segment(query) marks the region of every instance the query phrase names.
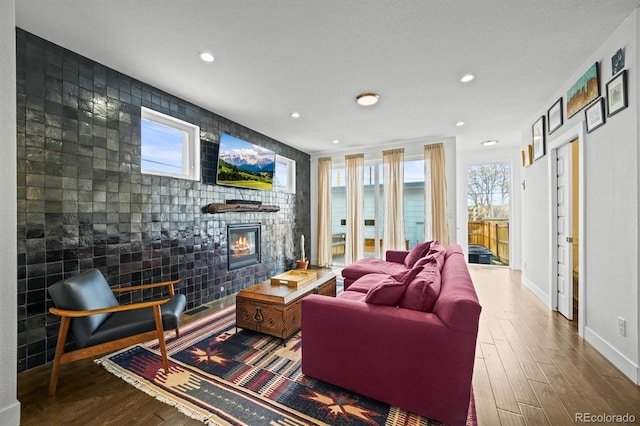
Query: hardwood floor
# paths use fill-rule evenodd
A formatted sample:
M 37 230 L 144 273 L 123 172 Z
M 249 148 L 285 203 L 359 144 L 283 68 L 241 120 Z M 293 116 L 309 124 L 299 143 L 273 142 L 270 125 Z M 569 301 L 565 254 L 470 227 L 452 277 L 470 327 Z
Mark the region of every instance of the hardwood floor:
M 623 415 L 629 412 L 640 424 L 640 390 L 591 346 L 578 336 L 576 324 L 549 310 L 527 289 L 520 284 L 520 273 L 505 268 L 470 265 L 470 270 L 483 308 L 477 347 L 473 383 L 479 425 L 573 425 L 576 413 Z M 174 408 L 158 401 L 112 375 L 88 359 L 63 366 L 57 393 L 53 398 L 47 396 L 50 366 L 43 366 L 18 374 L 18 395 L 22 408 L 21 425 L 63 424 L 112 424 L 175 425 L 202 424 L 180 413 Z M 212 304 L 208 310 L 198 313 L 196 317 L 234 302 L 232 296 Z

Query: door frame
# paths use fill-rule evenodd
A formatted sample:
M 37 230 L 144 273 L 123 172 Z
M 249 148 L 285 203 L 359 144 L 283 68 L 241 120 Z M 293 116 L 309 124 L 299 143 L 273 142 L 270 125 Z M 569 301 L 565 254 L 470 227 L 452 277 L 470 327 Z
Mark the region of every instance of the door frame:
M 586 283 L 585 246 L 586 241 L 585 234 L 585 179 L 584 175 L 585 135 L 584 121 L 580 123 L 559 136 L 549 143 L 547 156 L 549 191 L 549 227 L 551 234 L 549 241 L 549 250 L 551 294 L 550 301 L 552 310 L 558 311 L 557 265 L 558 258 L 555 235 L 557 234 L 557 190 L 557 178 L 555 162 L 557 161 L 557 149 L 577 139 L 579 144 L 578 173 L 579 190 L 578 195 L 578 218 L 579 222 L 578 231 L 578 257 L 579 265 L 578 272 L 579 276 L 578 283 L 578 330 L 579 336 L 584 337 Z

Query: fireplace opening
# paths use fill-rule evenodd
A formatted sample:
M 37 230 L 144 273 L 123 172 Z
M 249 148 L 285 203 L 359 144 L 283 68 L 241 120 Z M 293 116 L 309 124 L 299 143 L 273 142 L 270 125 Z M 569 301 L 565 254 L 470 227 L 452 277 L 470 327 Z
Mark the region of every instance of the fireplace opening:
M 260 247 L 261 237 L 261 226 L 258 222 L 257 224 L 235 224 L 227 226 L 228 268 L 229 271 L 260 263 L 261 261 L 261 251 Z

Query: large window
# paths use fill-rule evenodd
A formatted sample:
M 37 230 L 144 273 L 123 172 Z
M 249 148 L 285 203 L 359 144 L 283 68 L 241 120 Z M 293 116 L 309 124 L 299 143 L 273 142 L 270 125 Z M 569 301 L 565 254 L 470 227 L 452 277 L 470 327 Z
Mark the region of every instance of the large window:
M 364 257 L 383 257 L 382 249 L 384 208 L 383 195 L 384 180 L 382 162 L 366 163 L 364 171 L 364 212 L 365 216 L 364 233 Z M 424 170 L 424 160 L 404 160 L 404 210 L 406 247 L 409 249 L 425 239 L 425 226 L 424 187 L 425 183 Z M 332 204 L 333 263 L 337 265 L 344 264 L 344 239 L 346 235 L 346 203 L 345 168 L 338 166 L 332 169 Z
M 156 174 L 194 180 L 200 180 L 200 148 L 199 127 L 189 123 L 147 108 L 141 107 L 141 173 Z

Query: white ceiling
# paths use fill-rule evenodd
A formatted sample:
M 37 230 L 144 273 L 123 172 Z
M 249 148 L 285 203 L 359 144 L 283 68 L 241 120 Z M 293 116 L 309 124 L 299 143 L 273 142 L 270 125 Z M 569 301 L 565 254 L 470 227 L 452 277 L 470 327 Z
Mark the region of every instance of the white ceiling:
M 590 55 L 639 4 L 640 0 L 361 0 L 357 1 L 331 0 L 187 0 L 17 0 L 16 5 L 16 25 L 21 28 L 308 153 L 388 145 L 394 142 L 456 136 L 459 150 L 478 149 L 482 140 L 500 139 L 500 146 L 520 146 L 521 129 L 536 115 L 545 114 L 549 98 L 562 87 Z M 356 94 L 373 90 L 382 96 L 378 105 L 368 108 L 358 107 L 354 101 Z M 198 58 L 200 51 L 212 51 L 216 60 L 209 65 Z M 464 86 L 458 79 L 465 73 L 474 73 L 477 79 Z M 289 115 L 298 110 L 302 117 L 294 120 Z M 459 119 L 467 123 L 462 127 L 454 126 Z

